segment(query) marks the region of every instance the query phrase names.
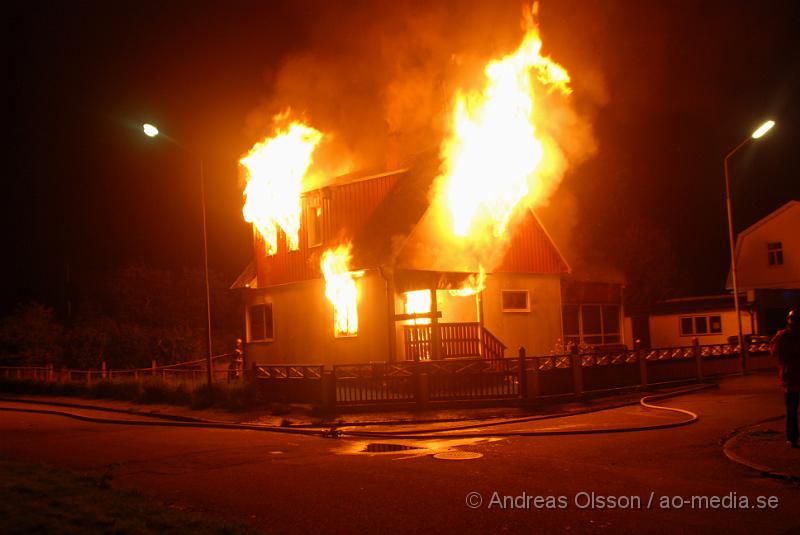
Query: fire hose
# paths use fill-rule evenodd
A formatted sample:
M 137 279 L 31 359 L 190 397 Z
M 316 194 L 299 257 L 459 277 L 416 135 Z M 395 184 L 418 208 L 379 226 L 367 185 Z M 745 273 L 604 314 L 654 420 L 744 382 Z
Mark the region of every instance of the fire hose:
M 545 436 L 602 434 L 659 430 L 689 425 L 699 420 L 698 415 L 688 410 L 653 404 L 654 401 L 678 396 L 716 387 L 716 383 L 700 385 L 667 393 L 645 396 L 638 401 L 619 404 L 614 406 L 559 414 L 519 418 L 459 426 L 454 426 L 432 430 L 423 428 L 408 430 L 388 431 L 360 431 L 344 429 L 349 425 L 342 423 L 323 429 L 319 429 L 207 421 L 175 421 L 165 420 L 157 421 L 105 418 L 83 415 L 59 410 L 0 407 L 0 411 L 44 414 L 60 416 L 87 422 L 104 424 L 215 429 L 267 431 L 279 433 L 334 438 L 344 437 L 369 438 L 438 439 L 447 438 L 475 438 L 529 436 Z M 563 430 L 517 431 L 488 431 L 469 433 L 447 434 L 452 432 L 473 429 L 484 429 L 498 426 L 574 416 L 596 412 L 600 412 L 637 404 L 644 408 L 672 412 L 686 417 L 679 421 L 638 426 L 629 426 L 613 428 L 598 428 Z M 31 402 L 29 400 L 2 399 L 18 403 Z

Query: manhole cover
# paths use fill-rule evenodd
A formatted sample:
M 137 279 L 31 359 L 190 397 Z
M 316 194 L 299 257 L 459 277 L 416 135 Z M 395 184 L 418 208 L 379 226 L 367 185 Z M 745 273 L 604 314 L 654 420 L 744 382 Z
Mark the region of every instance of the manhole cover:
M 369 443 L 362 452 L 379 453 L 400 451 L 416 449 L 415 447 L 401 444 L 382 443 Z
M 456 450 L 451 451 L 447 451 L 435 454 L 433 457 L 438 459 L 447 460 L 468 460 L 475 459 L 483 457 L 483 454 L 475 452 L 464 451 Z

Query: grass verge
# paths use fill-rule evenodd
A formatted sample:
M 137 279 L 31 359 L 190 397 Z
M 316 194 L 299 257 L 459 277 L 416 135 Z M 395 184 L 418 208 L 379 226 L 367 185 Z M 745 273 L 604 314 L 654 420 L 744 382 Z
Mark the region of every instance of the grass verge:
M 194 535 L 215 534 L 256 534 L 256 530 L 246 525 L 228 521 L 203 513 L 182 511 L 159 504 L 137 493 L 110 489 L 106 477 L 92 478 L 66 469 L 0 459 L 0 532 L 11 534 L 74 534 L 97 533 L 130 534 L 177 534 L 190 533 Z
M 235 412 L 249 409 L 270 407 L 274 404 L 262 400 L 256 385 L 248 382 L 224 383 L 216 384 L 209 388 L 206 384 L 193 389 L 183 384 L 171 384 L 155 379 L 140 381 L 98 381 L 90 385 L 85 383 L 71 382 L 63 383 L 28 380 L 16 380 L 0 379 L 0 392 L 19 395 L 38 395 L 63 396 L 131 401 L 142 404 L 158 404 L 190 406 L 195 409 L 202 409 L 214 407 L 223 408 Z

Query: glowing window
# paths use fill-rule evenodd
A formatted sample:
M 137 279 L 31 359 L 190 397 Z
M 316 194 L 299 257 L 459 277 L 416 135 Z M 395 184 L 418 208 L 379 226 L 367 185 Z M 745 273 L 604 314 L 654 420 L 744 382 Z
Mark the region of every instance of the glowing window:
M 319 203 L 318 199 L 309 200 L 309 204 L 306 208 L 306 228 L 308 247 L 314 247 L 322 245 L 323 241 L 323 211 L 322 207 Z

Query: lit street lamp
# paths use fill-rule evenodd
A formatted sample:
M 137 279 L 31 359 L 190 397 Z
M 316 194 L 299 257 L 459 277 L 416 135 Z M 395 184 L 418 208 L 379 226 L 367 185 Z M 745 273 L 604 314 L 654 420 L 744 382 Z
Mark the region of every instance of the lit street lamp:
M 204 273 L 206 308 L 207 332 L 207 382 L 210 389 L 212 384 L 212 336 L 209 275 L 208 264 L 208 256 L 206 218 L 204 167 L 203 160 L 198 158 L 199 162 L 200 180 L 200 187 L 202 214 L 204 265 Z M 149 137 L 153 138 L 159 135 L 159 131 L 157 127 L 146 122 L 142 127 L 145 135 Z M 187 149 L 167 136 L 165 136 L 183 150 L 190 153 Z
M 732 221 L 732 214 L 730 190 L 730 183 L 728 167 L 728 162 L 731 157 L 753 139 L 759 139 L 765 134 L 775 125 L 775 121 L 769 120 L 764 123 L 749 136 L 740 143 L 725 157 L 724 162 L 727 216 L 731 264 L 731 270 L 734 300 L 738 329 L 738 342 L 743 361 L 742 366 L 743 372 L 746 368 L 745 355 L 745 347 L 743 343 L 742 326 L 740 311 L 738 285 L 735 256 L 733 226 Z

